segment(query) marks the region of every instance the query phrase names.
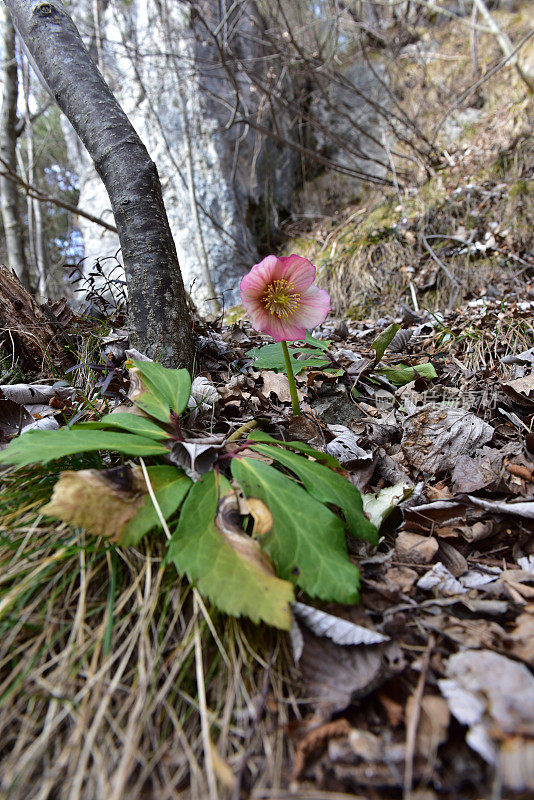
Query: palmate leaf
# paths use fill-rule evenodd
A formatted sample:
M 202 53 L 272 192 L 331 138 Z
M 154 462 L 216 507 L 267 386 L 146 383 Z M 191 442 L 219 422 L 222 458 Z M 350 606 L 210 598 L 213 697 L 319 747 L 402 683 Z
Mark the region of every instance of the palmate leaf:
M 156 362 L 146 361 L 132 361 L 133 366 L 141 373 L 143 382 L 151 393 L 167 408 L 173 410 L 178 417 L 185 409 L 191 394 L 191 378 L 187 369 L 174 369 L 166 368 Z M 136 404 L 143 408 L 137 399 Z
M 131 413 L 122 413 L 118 412 L 105 415 L 100 420 L 93 422 L 82 422 L 72 426 L 70 430 L 100 430 L 108 428 L 119 428 L 151 439 L 160 440 L 168 438 L 169 434 L 153 421 L 137 414 Z
M 247 352 L 247 356 L 251 357 L 255 359 L 254 366 L 255 370 L 272 370 L 285 372 L 285 361 L 281 343 L 275 343 L 262 346 L 259 348 L 254 348 Z M 311 347 L 296 348 L 288 347 L 288 351 L 290 356 L 294 373 L 297 374 L 303 370 L 312 367 L 316 369 L 321 370 L 331 365 L 331 361 L 323 354 L 319 348 L 309 348 Z
M 57 430 L 35 430 L 22 435 L 11 441 L 7 448 L 0 453 L 0 463 L 23 466 L 35 463 L 44 463 L 72 454 L 102 450 L 118 452 L 132 456 L 147 456 L 168 454 L 169 450 L 161 443 L 139 435 L 112 431 L 64 429 Z
M 201 480 L 194 484 L 183 506 L 177 528 L 169 542 L 168 559 L 174 563 L 180 574 L 186 574 L 211 601 L 216 606 L 223 611 L 234 616 L 246 615 L 255 622 L 262 620 L 273 626 L 286 630 L 290 627 L 290 603 L 295 599 L 292 583 L 277 578 L 268 561 L 263 558 L 258 543 L 246 535 L 227 535 L 216 526 L 216 518 L 219 501 L 232 488 L 226 479 L 220 478 L 212 471 L 203 476 Z
M 359 571 L 350 561 L 347 553 L 343 521 L 290 478 L 271 466 L 259 460 L 235 457 L 231 464 L 233 477 L 238 481 L 246 496 L 260 498 L 268 506 L 273 518 L 273 528 L 261 540 L 262 546 L 271 557 L 280 576 L 294 582 L 312 596 L 344 603 L 354 603 L 358 601 Z
M 358 489 L 345 478 L 319 463 L 311 461 L 289 451 L 282 450 L 278 447 L 259 444 L 250 448 L 272 459 L 288 468 L 300 478 L 309 493 L 322 503 L 330 503 L 338 507 L 342 510 L 352 535 L 366 540 L 374 544 L 378 544 L 378 533 L 376 528 L 364 514 L 362 498 Z

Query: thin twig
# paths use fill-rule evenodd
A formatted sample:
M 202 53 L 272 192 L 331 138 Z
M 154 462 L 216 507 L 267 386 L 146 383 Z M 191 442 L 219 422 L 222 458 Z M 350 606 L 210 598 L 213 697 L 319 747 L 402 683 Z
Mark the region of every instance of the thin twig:
M 204 674 L 202 655 L 202 646 L 198 621 L 199 609 L 197 597 L 193 596 L 195 613 L 196 617 L 194 631 L 196 677 L 199 707 L 201 722 L 201 730 L 209 795 L 209 800 L 218 800 L 218 795 L 212 755 L 208 713 L 206 697 Z
M 457 288 L 459 284 L 464 288 L 466 288 L 464 283 L 455 277 L 441 260 L 437 255 L 428 242 L 426 236 L 423 234 L 422 239 L 423 244 L 433 259 L 436 263 L 444 272 L 452 283 L 456 285 Z
M 413 774 L 413 763 L 415 750 L 417 730 L 420 717 L 421 706 L 431 653 L 435 643 L 433 635 L 430 635 L 424 657 L 418 682 L 413 696 L 413 703 L 412 712 L 407 722 L 406 743 L 403 800 L 411 800 L 412 796 Z
M 63 201 L 56 197 L 44 194 L 41 190 L 25 181 L 15 172 L 10 168 L 8 163 L 4 159 L 0 157 L 0 163 L 4 168 L 0 173 L 5 178 L 22 186 L 28 196 L 42 202 L 49 202 L 74 214 L 85 218 L 94 223 L 99 225 L 112 232 L 117 233 L 116 227 L 93 215 L 67 202 Z

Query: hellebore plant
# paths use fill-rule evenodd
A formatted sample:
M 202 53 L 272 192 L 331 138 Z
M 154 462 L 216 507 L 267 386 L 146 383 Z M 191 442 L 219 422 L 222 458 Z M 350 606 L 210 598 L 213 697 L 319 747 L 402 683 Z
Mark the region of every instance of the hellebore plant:
M 301 413 L 291 361 L 286 342 L 306 339 L 306 330 L 311 330 L 325 320 L 330 308 L 330 297 L 328 293 L 313 284 L 316 274 L 316 267 L 306 258 L 294 254 L 286 257 L 268 256 L 254 266 L 241 282 L 241 299 L 250 317 L 254 328 L 273 337 L 275 341 L 281 342 L 284 356 L 291 397 L 293 414 L 297 416 Z
M 90 452 L 109 451 L 113 460 L 111 469 L 62 470 L 50 502 L 39 511 L 124 547 L 135 546 L 154 529 L 164 530 L 168 540 L 165 562 L 174 564 L 180 576 L 185 576 L 219 609 L 235 616 L 243 615 L 288 631 L 291 624 L 291 606 L 298 590 L 328 602 L 355 603 L 359 595 L 359 571 L 347 553 L 346 532 L 377 545 L 377 529 L 364 514 L 362 497 L 356 487 L 341 474 L 338 460 L 301 442 L 277 440 L 261 430 L 240 430 L 246 441 L 221 437 L 199 438 L 186 436 L 190 417 L 191 377 L 185 369 L 170 369 L 149 360 L 126 363 L 130 371 L 132 412 L 120 411 L 57 430 L 34 430 L 16 437 L 0 454 L 0 464 L 27 465 Z

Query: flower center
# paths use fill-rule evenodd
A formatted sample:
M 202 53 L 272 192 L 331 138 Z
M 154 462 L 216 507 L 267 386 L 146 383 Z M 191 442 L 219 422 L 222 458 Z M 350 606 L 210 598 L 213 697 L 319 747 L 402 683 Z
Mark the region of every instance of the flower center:
M 262 304 L 269 313 L 283 319 L 294 313 L 301 303 L 301 295 L 295 291 L 294 285 L 285 279 L 280 279 L 272 282 L 261 299 Z

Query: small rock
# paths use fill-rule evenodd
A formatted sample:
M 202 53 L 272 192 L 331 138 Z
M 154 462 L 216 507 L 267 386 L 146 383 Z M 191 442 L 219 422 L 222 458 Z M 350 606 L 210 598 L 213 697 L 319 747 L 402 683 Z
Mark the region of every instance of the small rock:
M 438 540 L 433 537 L 422 536 L 411 532 L 401 532 L 398 536 L 396 541 L 395 548 L 397 557 L 400 561 L 405 562 L 419 564 L 426 564 L 430 563 L 436 554 L 439 548 Z

